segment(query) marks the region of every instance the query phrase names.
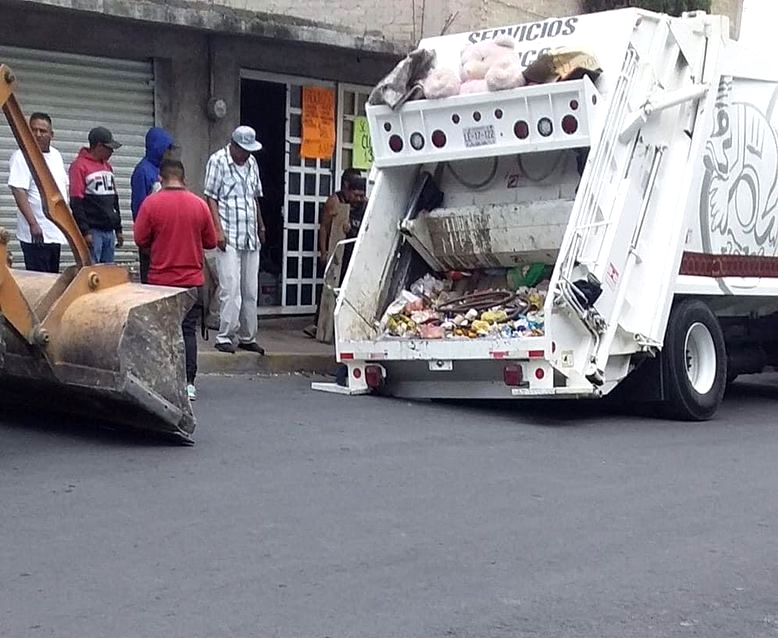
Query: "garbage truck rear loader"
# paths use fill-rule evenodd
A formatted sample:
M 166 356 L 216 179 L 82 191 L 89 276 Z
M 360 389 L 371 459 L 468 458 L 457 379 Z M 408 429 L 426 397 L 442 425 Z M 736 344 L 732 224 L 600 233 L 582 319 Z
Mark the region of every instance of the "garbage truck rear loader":
M 710 418 L 718 408 L 728 380 L 778 363 L 778 135 L 778 71 L 730 37 L 727 18 L 696 12 L 675 18 L 634 8 L 427 39 L 419 47 L 436 51 L 437 65 L 457 68 L 460 50 L 467 44 L 509 33 L 525 66 L 536 60 L 552 69 L 547 81 L 502 91 L 409 101 L 398 108 L 367 106 L 375 161 L 370 180 L 369 202 L 337 302 L 335 316 L 337 357 L 348 366 L 346 393 L 380 392 L 401 397 L 451 398 L 600 397 L 627 383 L 648 399 L 661 401 L 671 417 L 697 420 Z M 556 61 L 575 58 L 576 50 L 597 61 L 598 70 L 554 67 Z

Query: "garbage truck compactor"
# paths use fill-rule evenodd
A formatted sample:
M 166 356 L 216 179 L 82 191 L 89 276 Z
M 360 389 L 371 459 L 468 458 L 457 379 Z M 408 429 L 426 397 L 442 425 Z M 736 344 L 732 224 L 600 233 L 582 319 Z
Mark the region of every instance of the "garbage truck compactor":
M 127 269 L 116 265 L 92 264 L 89 250 L 28 126 L 13 92 L 15 78 L 9 68 L 0 64 L 0 104 L 41 193 L 47 216 L 65 233 L 76 263 L 59 274 L 29 272 L 9 268 L 7 261 L 8 232 L 0 229 L 0 390 L 5 404 L 35 411 L 46 408 L 86 416 L 89 422 L 155 432 L 189 442 L 195 427 L 195 419 L 185 391 L 181 320 L 196 299 L 188 290 L 132 284 Z
M 379 392 L 402 397 L 461 398 L 600 397 L 621 386 L 634 397 L 660 402 L 673 418 L 703 420 L 716 413 L 727 383 L 739 374 L 758 372 L 778 362 L 778 72 L 768 58 L 729 38 L 728 19 L 699 12 L 671 17 L 637 9 L 626 9 L 425 39 L 419 48 L 435 52 L 437 68 L 458 69 L 461 48 L 495 38 L 512 37 L 527 83 L 512 89 L 409 101 L 367 105 L 374 160 L 369 182 L 369 201 L 335 308 L 336 355 L 349 369 L 344 393 Z

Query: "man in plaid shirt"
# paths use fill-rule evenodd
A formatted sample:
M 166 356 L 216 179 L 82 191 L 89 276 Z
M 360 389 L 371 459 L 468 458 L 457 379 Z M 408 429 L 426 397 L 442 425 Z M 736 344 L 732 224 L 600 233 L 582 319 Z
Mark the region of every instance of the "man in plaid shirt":
M 257 140 L 254 128 L 240 125 L 233 133 L 230 143 L 210 156 L 206 168 L 204 194 L 213 218 L 217 236 L 217 269 L 219 281 L 220 325 L 214 348 L 222 352 L 234 353 L 238 348 L 264 355 L 264 350 L 256 343 L 257 327 L 257 311 L 260 245 L 265 242 L 265 230 L 259 205 L 262 189 L 257 162 L 251 153 L 263 148 Z

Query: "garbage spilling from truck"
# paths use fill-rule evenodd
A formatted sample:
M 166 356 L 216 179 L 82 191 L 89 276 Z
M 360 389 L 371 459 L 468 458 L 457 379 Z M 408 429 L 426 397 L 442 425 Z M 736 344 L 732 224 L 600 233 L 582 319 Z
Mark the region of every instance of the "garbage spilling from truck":
M 404 290 L 389 304 L 380 322 L 383 338 L 462 339 L 474 339 L 493 336 L 512 338 L 527 336 L 542 336 L 544 332 L 544 307 L 548 284 L 548 268 L 542 264 L 533 264 L 522 268 L 494 269 L 473 272 L 451 271 L 443 278 L 428 274 L 415 281 L 408 290 Z M 488 282 L 486 287 L 478 287 L 478 281 Z M 488 286 L 499 282 L 505 282 L 502 286 Z M 474 281 L 476 287 L 467 285 Z

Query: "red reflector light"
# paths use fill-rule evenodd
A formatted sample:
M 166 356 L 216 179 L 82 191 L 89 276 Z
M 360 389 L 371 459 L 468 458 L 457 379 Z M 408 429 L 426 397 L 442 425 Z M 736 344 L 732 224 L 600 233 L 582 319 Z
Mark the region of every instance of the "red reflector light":
M 354 353 L 344 352 L 342 353 L 341 354 L 341 360 L 353 360 L 354 358 Z
M 436 130 L 432 133 L 431 138 L 432 143 L 436 148 L 440 148 L 444 147 L 447 141 L 447 138 L 445 134 L 442 130 Z
M 529 350 L 528 353 L 529 358 L 543 358 L 544 356 L 544 351 L 542 350 Z
M 529 126 L 526 121 L 520 120 L 515 123 L 514 128 L 514 133 L 518 139 L 526 139 L 529 135 Z
M 353 375 L 355 379 L 360 379 L 362 375 L 362 372 L 360 368 L 355 368 L 353 371 Z
M 400 136 L 395 134 L 390 137 L 389 141 L 389 145 L 390 149 L 394 152 L 400 152 L 403 148 L 403 141 Z
M 562 120 L 562 127 L 563 131 L 567 134 L 574 134 L 578 129 L 578 122 L 576 118 L 572 115 L 568 115 L 564 116 Z
M 545 371 L 541 368 L 537 368 L 535 371 L 535 376 L 538 380 L 542 380 L 543 379 L 545 375 Z
M 368 387 L 376 388 L 383 384 L 383 375 L 381 366 L 375 365 L 367 365 L 365 368 L 365 381 Z
M 521 366 L 515 364 L 505 365 L 503 371 L 504 383 L 508 386 L 519 386 L 523 381 L 523 372 Z

